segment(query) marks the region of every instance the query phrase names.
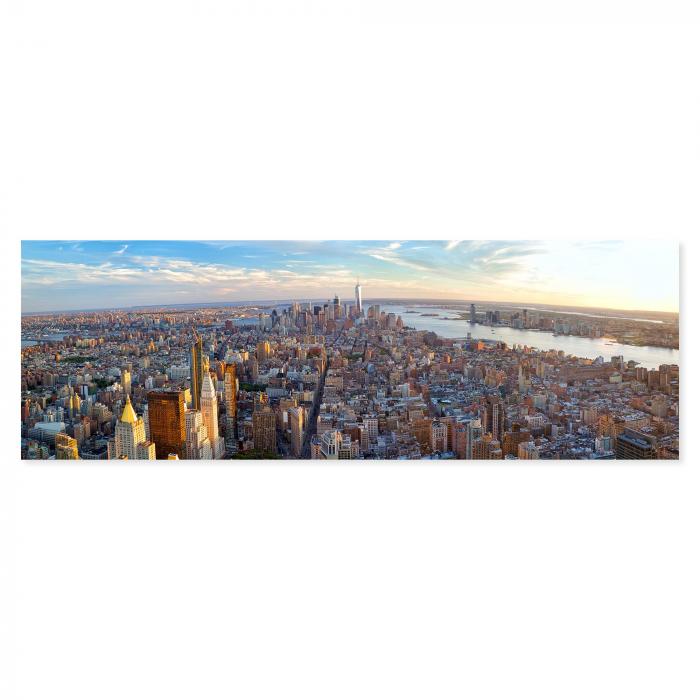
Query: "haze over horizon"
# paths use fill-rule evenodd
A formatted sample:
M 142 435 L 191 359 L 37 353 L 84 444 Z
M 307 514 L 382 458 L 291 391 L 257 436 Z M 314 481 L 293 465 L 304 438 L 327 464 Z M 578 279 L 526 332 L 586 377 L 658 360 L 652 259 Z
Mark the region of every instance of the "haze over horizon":
M 305 241 L 111 241 L 22 241 L 22 313 L 30 313 L 178 304 L 212 304 L 322 298 L 337 294 L 350 300 L 358 277 L 367 299 L 425 299 L 447 302 L 490 302 L 520 304 L 542 304 L 627 311 L 679 312 L 679 248 L 674 241 L 485 241 L 387 241 L 363 240 Z

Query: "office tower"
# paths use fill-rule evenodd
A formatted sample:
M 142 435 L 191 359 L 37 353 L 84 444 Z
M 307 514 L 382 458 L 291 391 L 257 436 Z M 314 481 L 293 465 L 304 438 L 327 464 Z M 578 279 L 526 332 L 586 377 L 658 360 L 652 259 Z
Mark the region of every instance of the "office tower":
M 79 460 L 77 440 L 62 432 L 58 432 L 55 436 L 56 460 Z
M 339 299 L 340 298 L 336 295 L 334 299 L 333 305 L 334 311 L 334 317 L 336 320 L 340 319 L 342 315 L 342 311 Z
M 514 456 L 519 456 L 519 445 L 522 443 L 528 443 L 532 441 L 530 430 L 523 430 L 519 424 L 514 423 L 511 430 L 504 433 L 502 447 L 504 454 Z
M 80 415 L 81 411 L 81 400 L 78 394 L 71 388 L 68 404 L 69 415 L 75 419 Z
M 473 452 L 475 443 L 482 437 L 482 428 L 481 421 L 477 419 L 478 420 L 470 420 L 467 425 L 467 433 L 466 456 L 467 459 L 474 459 Z
M 212 456 L 213 459 L 221 459 L 224 455 L 224 438 L 219 436 L 218 415 L 218 402 L 215 389 L 209 371 L 204 376 L 202 385 L 201 404 L 201 409 L 203 422 L 206 427 L 209 440 L 211 444 Z
M 269 341 L 262 341 L 257 344 L 256 350 L 256 354 L 258 362 L 260 362 L 268 359 L 271 353 L 271 347 Z
M 237 406 L 236 402 L 237 392 L 236 365 L 232 363 L 226 363 L 224 367 L 224 396 L 226 416 L 226 440 L 232 443 L 236 441 L 237 415 Z
M 211 445 L 208 435 L 207 428 L 203 421 L 202 411 L 192 409 L 185 412 L 186 437 L 186 458 L 195 460 L 212 459 L 212 452 Z
M 202 383 L 205 371 L 203 357 L 203 345 L 201 337 L 195 332 L 195 341 L 191 348 L 190 357 L 190 372 L 192 400 L 192 408 L 195 410 L 201 410 L 201 399 Z
M 362 309 L 362 289 L 358 279 L 355 289 L 356 309 L 358 315 L 362 315 L 363 310 Z
M 656 459 L 656 439 L 644 433 L 628 428 L 626 428 L 616 439 L 616 459 Z
M 131 392 L 131 372 L 125 368 L 121 370 L 121 383 L 125 393 L 128 396 Z
M 269 406 L 263 406 L 253 412 L 253 438 L 255 450 L 267 453 L 277 454 L 276 429 L 276 419 L 275 414 Z
M 448 426 L 445 424 L 438 421 L 433 421 L 431 427 L 431 448 L 433 452 L 446 452 L 448 447 Z
M 181 390 L 174 391 L 152 391 L 147 395 L 150 436 L 151 441 L 156 445 L 156 459 L 170 459 L 169 455 L 173 454 L 180 458 L 184 458 L 186 451 L 185 407 L 184 394 Z
M 473 449 L 473 455 L 472 459 L 479 460 L 502 459 L 503 455 L 500 443 L 498 440 L 494 440 L 490 434 L 486 433 L 482 435 L 483 436 L 474 442 Z
M 291 432 L 292 453 L 296 457 L 301 457 L 302 453 L 304 436 L 304 407 L 294 407 L 289 409 L 288 413 Z
M 476 311 L 475 304 L 472 303 L 470 306 L 470 323 L 475 325 L 476 321 Z
M 481 412 L 481 420 L 483 432 L 491 433 L 494 440 L 500 441 L 505 431 L 505 408 L 502 400 L 494 396 L 488 396 Z
M 534 442 L 530 441 L 531 442 L 521 442 L 518 446 L 518 458 L 522 460 L 535 460 L 539 459 L 539 452 Z
M 147 441 L 144 421 L 136 415 L 128 394 L 124 408 L 115 429 L 115 458 L 120 459 L 125 457 L 130 460 L 139 459 L 155 459 L 155 445 L 151 442 Z
M 523 393 L 527 392 L 531 386 L 531 380 L 530 369 L 528 365 L 521 363 L 518 370 L 518 383 L 519 391 Z

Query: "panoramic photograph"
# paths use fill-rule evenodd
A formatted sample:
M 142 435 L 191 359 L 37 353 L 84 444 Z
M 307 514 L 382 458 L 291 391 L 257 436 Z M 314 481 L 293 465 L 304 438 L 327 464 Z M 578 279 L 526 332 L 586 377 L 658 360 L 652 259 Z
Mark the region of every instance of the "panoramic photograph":
M 671 241 L 386 240 L 76 241 L 33 240 L 22 242 L 21 393 L 21 458 L 32 460 L 280 460 L 582 460 L 679 458 L 679 246 Z

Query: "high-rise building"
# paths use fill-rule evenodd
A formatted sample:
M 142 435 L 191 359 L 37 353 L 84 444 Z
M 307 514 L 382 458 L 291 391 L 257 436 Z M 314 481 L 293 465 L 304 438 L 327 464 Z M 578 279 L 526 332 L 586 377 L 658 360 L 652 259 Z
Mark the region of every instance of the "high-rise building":
M 362 306 L 362 288 L 358 280 L 355 288 L 356 310 L 358 315 L 362 315 L 363 311 Z
M 253 412 L 253 440 L 255 449 L 262 452 L 275 454 L 277 453 L 276 430 L 276 418 L 275 414 L 269 406 L 265 405 Z
M 185 412 L 186 436 L 186 458 L 195 460 L 212 459 L 212 454 L 211 444 L 208 437 L 207 428 L 203 421 L 202 412 L 198 410 L 190 409 Z
M 474 459 L 473 452 L 475 443 L 482 437 L 482 429 L 481 420 L 470 420 L 467 425 L 467 433 L 466 456 L 467 459 Z
M 76 418 L 80 415 L 81 411 L 81 400 L 78 394 L 71 389 L 71 393 L 69 399 L 69 412 L 72 418 Z
M 204 376 L 202 385 L 201 404 L 202 420 L 207 429 L 208 438 L 211 444 L 212 454 L 212 459 L 221 459 L 224 455 L 224 438 L 219 436 L 218 415 L 218 401 L 215 389 L 209 371 Z
M 115 429 L 115 451 L 114 458 L 119 459 L 126 458 L 131 460 L 138 459 L 156 459 L 155 447 L 154 443 L 147 441 L 144 420 L 137 416 L 131 403 L 129 395 L 127 394 L 124 408 Z
M 334 313 L 334 318 L 337 320 L 341 318 L 342 314 L 341 303 L 340 305 L 339 297 L 336 295 L 334 299 L 333 305 Z
M 472 459 L 478 460 L 503 459 L 503 454 L 499 440 L 494 440 L 490 434 L 484 433 L 479 439 L 474 442 L 473 448 Z
M 199 411 L 201 407 L 201 399 L 202 383 L 204 375 L 203 345 L 201 337 L 195 331 L 195 340 L 191 348 L 190 357 L 190 374 L 192 401 L 192 408 Z
M 304 436 L 304 407 L 291 407 L 288 412 L 291 434 L 292 452 L 295 457 L 301 457 L 302 453 Z
M 518 444 L 518 458 L 522 460 L 535 460 L 539 459 L 539 451 L 536 446 L 534 442 L 531 441 L 527 442 L 522 442 Z
M 505 408 L 502 400 L 495 396 L 489 396 L 486 400 L 481 412 L 481 420 L 483 432 L 491 433 L 493 440 L 501 441 L 505 431 Z
M 226 415 L 226 440 L 233 444 L 236 440 L 237 416 L 237 406 L 236 402 L 237 390 L 236 365 L 232 363 L 226 363 L 224 367 L 224 399 Z
M 56 460 L 79 460 L 77 440 L 62 432 L 58 432 L 55 436 Z
M 616 439 L 616 459 L 656 459 L 656 442 L 655 438 L 637 430 L 626 428 Z
M 505 432 L 503 436 L 503 443 L 502 447 L 504 454 L 512 456 L 519 456 L 519 445 L 522 443 L 530 443 L 532 439 L 530 431 L 522 429 L 520 425 L 514 422 L 510 431 Z
M 171 454 L 184 459 L 186 452 L 186 437 L 184 392 L 178 390 L 174 391 L 151 391 L 148 395 L 148 411 L 150 434 L 150 440 L 156 444 L 156 459 L 169 459 Z
M 125 393 L 127 396 L 131 394 L 131 372 L 126 368 L 121 369 L 121 383 Z
M 256 351 L 256 355 L 259 362 L 266 360 L 270 357 L 271 351 L 271 347 L 269 341 L 261 341 L 257 344 Z
M 470 306 L 470 323 L 475 325 L 476 321 L 476 311 L 475 304 L 472 303 Z
M 433 452 L 446 452 L 448 448 L 448 426 L 436 420 L 432 422 L 431 429 L 431 448 Z

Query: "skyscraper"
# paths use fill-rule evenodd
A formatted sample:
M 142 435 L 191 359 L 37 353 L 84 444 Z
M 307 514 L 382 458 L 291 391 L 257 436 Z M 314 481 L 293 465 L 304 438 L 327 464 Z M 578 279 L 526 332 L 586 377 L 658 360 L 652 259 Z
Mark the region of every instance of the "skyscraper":
M 355 287 L 356 310 L 359 315 L 362 315 L 363 311 L 362 306 L 362 289 L 358 279 L 357 283 Z
M 627 428 L 616 438 L 616 459 L 652 459 L 656 458 L 656 440 L 654 437 L 633 429 Z
M 69 412 L 72 418 L 76 418 L 80 415 L 81 407 L 81 400 L 77 393 L 75 393 L 71 388 L 71 393 L 69 399 Z
M 125 457 L 131 460 L 136 459 L 156 459 L 155 445 L 146 439 L 145 425 L 143 419 L 137 416 L 131 403 L 129 395 L 127 394 L 124 408 L 115 429 L 115 458 L 120 459 Z
M 476 321 L 476 311 L 475 304 L 472 303 L 470 306 L 470 323 L 475 325 Z
M 473 459 L 474 444 L 482 437 L 482 426 L 480 420 L 470 420 L 467 424 L 467 432 L 466 455 L 466 459 Z
M 303 448 L 304 430 L 304 407 L 293 407 L 288 411 L 291 434 L 292 452 L 295 457 L 301 457 Z
M 336 295 L 334 298 L 333 306 L 334 312 L 334 318 L 337 320 L 341 318 L 341 307 L 339 299 L 340 298 Z
M 275 414 L 268 405 L 254 411 L 253 416 L 253 438 L 255 450 L 275 454 L 277 453 L 276 432 L 276 419 Z
M 192 408 L 199 411 L 201 407 L 201 400 L 202 382 L 204 374 L 203 349 L 203 345 L 201 337 L 195 332 L 195 341 L 191 348 L 190 357 L 190 372 L 192 400 Z
M 271 353 L 271 347 L 269 341 L 261 341 L 257 344 L 256 351 L 256 355 L 259 362 L 263 361 L 268 359 Z
M 492 434 L 493 440 L 500 441 L 503 437 L 505 430 L 505 408 L 502 400 L 494 396 L 489 396 L 486 400 L 481 412 L 481 420 L 483 432 Z
M 231 444 L 235 442 L 237 436 L 236 433 L 237 422 L 236 387 L 237 382 L 236 377 L 236 366 L 232 363 L 226 363 L 224 369 L 224 393 L 226 417 L 226 440 Z
M 224 455 L 224 439 L 219 435 L 218 416 L 218 402 L 211 376 L 208 371 L 204 376 L 202 385 L 201 404 L 202 420 L 207 429 L 208 438 L 211 444 L 212 456 L 213 459 L 221 459 Z
M 131 391 L 131 374 L 128 368 L 123 368 L 121 371 L 121 383 L 123 388 L 126 395 L 130 395 Z
M 208 437 L 207 427 L 204 425 L 201 411 L 190 409 L 185 412 L 186 432 L 186 458 L 199 460 L 212 459 L 212 453 L 211 444 Z
M 174 454 L 181 459 L 185 459 L 186 447 L 186 437 L 184 392 L 178 390 L 174 391 L 151 391 L 148 395 L 148 408 L 150 433 L 151 441 L 156 444 L 156 459 L 169 459 L 169 455 Z

